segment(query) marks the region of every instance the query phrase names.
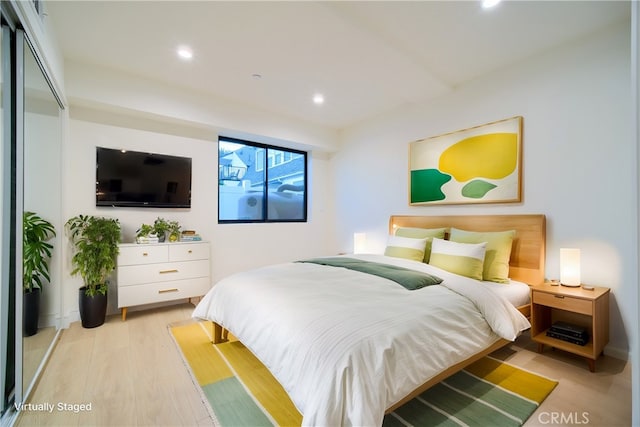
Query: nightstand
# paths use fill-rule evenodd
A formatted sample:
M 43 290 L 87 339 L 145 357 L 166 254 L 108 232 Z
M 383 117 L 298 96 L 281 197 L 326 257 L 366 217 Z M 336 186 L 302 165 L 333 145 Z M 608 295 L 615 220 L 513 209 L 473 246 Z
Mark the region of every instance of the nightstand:
M 581 287 L 552 286 L 546 283 L 531 287 L 531 334 L 532 340 L 538 343 L 538 352 L 542 352 L 545 345 L 585 357 L 588 362 L 590 371 L 595 372 L 595 360 L 602 354 L 604 346 L 609 342 L 609 288 L 597 287 L 593 290 L 586 290 Z M 576 344 L 559 339 L 547 336 L 546 332 L 554 323 L 560 321 L 565 322 L 585 328 L 589 335 L 588 342 L 584 345 Z

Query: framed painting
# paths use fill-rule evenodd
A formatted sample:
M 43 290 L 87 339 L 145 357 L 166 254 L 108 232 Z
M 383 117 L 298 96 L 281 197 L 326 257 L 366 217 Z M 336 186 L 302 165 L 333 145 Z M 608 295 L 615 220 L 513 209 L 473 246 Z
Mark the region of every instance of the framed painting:
M 409 153 L 409 205 L 492 203 L 521 202 L 522 116 L 510 118 L 462 130 L 411 142 Z

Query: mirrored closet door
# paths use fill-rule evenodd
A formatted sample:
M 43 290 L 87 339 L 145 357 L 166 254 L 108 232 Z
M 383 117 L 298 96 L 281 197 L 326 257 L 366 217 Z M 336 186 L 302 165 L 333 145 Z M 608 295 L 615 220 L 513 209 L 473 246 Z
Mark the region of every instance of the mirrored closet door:
M 59 324 L 61 305 L 61 249 L 63 238 L 61 211 L 61 105 L 50 84 L 26 36 L 22 47 L 23 57 L 23 145 L 22 149 L 23 161 L 23 212 L 34 218 L 31 213 L 55 227 L 55 235 L 45 242 L 52 245 L 52 257 L 48 260 L 50 281 L 43 278 L 41 289 L 32 289 L 33 295 L 25 290 L 23 294 L 22 383 L 23 395 L 26 396 L 41 364 L 55 339 Z M 23 241 L 23 246 L 28 248 L 30 241 Z
M 1 363 L 0 374 L 2 382 L 3 397 L 0 407 L 0 415 L 4 416 L 11 406 L 14 394 L 16 379 L 15 297 L 15 251 L 10 250 L 16 245 L 14 209 L 16 204 L 14 195 L 15 183 L 15 164 L 14 159 L 15 137 L 15 118 L 13 111 L 14 100 L 12 79 L 13 71 L 13 57 L 12 52 L 14 29 L 5 17 L 4 8 L 2 8 L 0 39 L 0 128 L 1 146 L 2 154 L 0 160 L 0 192 L 2 196 L 2 208 L 0 212 L 0 356 Z
M 3 386 L 3 397 L 0 407 L 0 421 L 11 424 L 16 414 L 15 409 L 28 400 L 28 396 L 59 334 L 61 308 L 62 230 L 61 196 L 62 106 L 33 47 L 20 27 L 17 15 L 9 3 L 3 2 L 0 6 L 2 21 L 0 36 L 0 129 L 2 157 L 0 163 L 0 191 L 3 206 L 0 210 L 0 340 L 1 381 Z M 28 255 L 23 251 L 32 239 L 24 239 L 24 212 L 33 212 L 54 226 L 56 235 L 46 239 L 52 251 L 45 256 L 49 275 L 41 276 L 34 287 L 38 288 L 39 302 L 34 311 L 37 319 L 28 326 L 25 315 L 29 309 L 26 305 L 28 289 L 25 284 L 34 282 L 24 278 L 24 260 Z

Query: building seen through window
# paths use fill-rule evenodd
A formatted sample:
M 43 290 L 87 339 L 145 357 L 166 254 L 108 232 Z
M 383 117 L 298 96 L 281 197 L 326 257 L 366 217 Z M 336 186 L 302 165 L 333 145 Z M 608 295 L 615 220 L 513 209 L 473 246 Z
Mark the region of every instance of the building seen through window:
M 218 219 L 219 223 L 234 222 L 299 222 L 307 220 L 307 152 L 272 146 L 242 140 L 220 137 L 219 142 L 218 162 L 219 166 Z

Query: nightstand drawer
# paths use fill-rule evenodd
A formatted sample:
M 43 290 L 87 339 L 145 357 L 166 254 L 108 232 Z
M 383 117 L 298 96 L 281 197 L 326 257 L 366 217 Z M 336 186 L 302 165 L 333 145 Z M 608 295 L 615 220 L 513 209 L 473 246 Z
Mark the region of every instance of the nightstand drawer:
M 593 305 L 592 301 L 565 295 L 559 295 L 534 291 L 532 299 L 533 303 L 556 308 L 582 314 L 589 315 L 593 315 Z

